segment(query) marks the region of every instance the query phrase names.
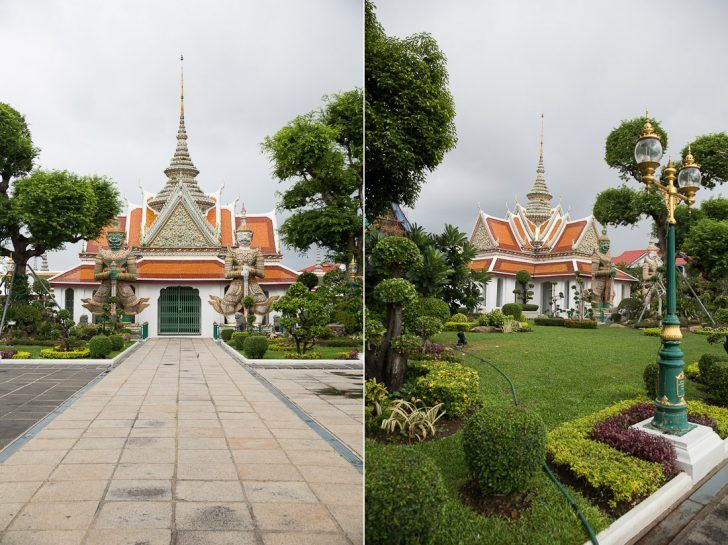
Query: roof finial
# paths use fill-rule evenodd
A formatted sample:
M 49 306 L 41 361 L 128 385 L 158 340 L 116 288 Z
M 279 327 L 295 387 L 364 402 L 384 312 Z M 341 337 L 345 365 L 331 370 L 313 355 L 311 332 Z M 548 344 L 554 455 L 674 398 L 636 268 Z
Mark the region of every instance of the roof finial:
M 184 81 L 183 60 L 183 56 L 181 53 L 180 57 L 181 67 L 181 89 L 180 93 L 181 98 L 180 109 L 180 113 L 183 118 L 184 114 Z
M 541 126 L 540 143 L 540 147 L 539 154 L 540 158 L 543 158 L 543 150 L 544 130 L 544 115 L 542 112 L 541 117 Z

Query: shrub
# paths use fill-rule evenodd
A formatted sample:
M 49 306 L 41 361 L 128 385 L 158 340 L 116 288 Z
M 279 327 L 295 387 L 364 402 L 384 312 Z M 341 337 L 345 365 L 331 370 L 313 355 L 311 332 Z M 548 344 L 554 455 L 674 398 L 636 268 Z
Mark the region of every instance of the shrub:
M 220 338 L 225 342 L 229 341 L 232 337 L 234 330 L 230 329 L 222 329 L 220 332 Z
M 668 478 L 677 473 L 676 464 L 676 453 L 675 448 L 666 438 L 650 434 L 630 426 L 636 423 L 627 415 L 620 413 L 597 423 L 593 432 L 593 437 L 597 440 L 607 444 L 616 449 L 647 461 L 658 463 L 662 466 L 664 474 Z
M 700 375 L 699 362 L 694 362 L 685 366 L 685 371 L 686 377 L 694 381 L 699 382 L 703 382 Z
M 246 357 L 253 359 L 259 359 L 263 358 L 268 348 L 268 342 L 266 338 L 262 336 L 257 335 L 247 337 L 244 342 L 244 346 L 243 350 Z
M 645 321 L 637 322 L 634 324 L 634 328 L 638 329 L 651 328 L 659 327 L 659 322 L 655 320 L 643 320 Z
M 688 404 L 688 412 L 689 418 L 697 416 L 712 420 L 714 423 L 713 427 L 717 434 L 723 439 L 728 438 L 728 408 L 718 407 L 714 406 L 698 401 L 691 400 Z
M 472 322 L 446 322 L 443 327 L 443 331 L 468 331 L 474 326 L 478 324 Z
M 7 349 L 5 350 L 0 350 L 0 359 L 12 359 L 14 355 L 18 353 L 18 351 L 16 350 L 11 349 Z
M 410 354 L 415 353 L 421 350 L 423 343 L 422 339 L 418 335 L 403 334 L 392 338 L 391 343 L 392 349 L 402 354 Z
M 339 347 L 357 347 L 361 347 L 362 343 L 361 341 L 351 337 L 336 337 L 334 338 L 319 342 L 320 346 Z M 284 340 L 286 344 L 290 344 L 290 340 Z
M 71 351 L 57 351 L 53 349 L 43 349 L 40 353 L 40 358 L 47 359 L 85 359 L 91 357 L 99 357 L 91 355 L 91 349 L 82 349 Z
M 244 350 L 244 345 L 245 339 L 250 336 L 250 332 L 234 332 L 231 337 L 231 343 L 234 348 L 238 350 Z
M 414 321 L 411 330 L 423 339 L 428 339 L 434 336 L 442 330 L 443 324 L 439 318 L 431 316 L 418 316 Z
M 533 320 L 536 325 L 549 326 L 564 326 L 565 319 L 560 317 L 538 317 Z
M 624 311 L 627 318 L 631 319 L 638 316 L 641 311 L 643 307 L 643 303 L 638 299 L 629 297 L 621 300 L 618 306 L 618 310 Z
M 365 528 L 367 545 L 403 545 L 426 544 L 440 523 L 444 507 L 448 498 L 441 474 L 433 461 L 423 453 L 405 448 L 379 445 L 367 443 L 366 454 L 366 465 L 365 494 L 367 505 L 365 512 Z
M 356 313 L 354 313 L 342 310 L 335 310 L 332 314 L 332 323 L 343 325 L 346 333 L 349 334 L 359 333 L 361 330 L 361 321 Z
M 469 321 L 468 317 L 464 314 L 460 313 L 455 313 L 450 317 L 449 321 L 451 322 L 464 323 L 469 322 Z
M 397 399 L 389 407 L 389 415 L 381 422 L 381 428 L 391 434 L 398 432 L 410 440 L 415 439 L 421 442 L 425 440 L 429 436 L 434 436 L 436 433 L 435 423 L 445 414 L 442 410 L 442 403 L 436 405 L 432 407 L 417 407 L 416 404 L 403 399 Z
M 501 310 L 504 315 L 513 317 L 515 320 L 520 321 L 522 318 L 522 308 L 520 304 L 514 303 L 509 303 L 502 306 Z
M 574 320 L 566 319 L 563 321 L 563 325 L 568 328 L 589 329 L 597 329 L 597 322 L 594 320 Z
M 112 350 L 111 340 L 105 335 L 96 335 L 89 340 L 89 347 L 91 358 L 105 359 Z
M 357 360 L 359 357 L 359 351 L 355 349 L 349 352 L 338 352 L 336 358 L 336 359 L 343 360 Z
M 418 317 L 423 316 L 437 317 L 443 325 L 450 320 L 450 310 L 446 302 L 441 299 L 433 297 L 422 297 L 405 308 L 403 315 L 405 324 L 409 326 L 413 324 L 414 320 Z
M 699 372 L 702 378 L 704 384 L 708 385 L 714 382 L 718 377 L 713 375 L 719 362 L 728 360 L 728 357 L 707 353 L 702 355 L 698 362 Z
M 31 352 L 20 351 L 18 352 L 17 352 L 11 356 L 11 359 L 30 359 L 31 357 Z
M 653 362 L 646 365 L 646 366 L 643 372 L 643 380 L 646 391 L 649 398 L 654 399 L 657 394 L 657 383 L 658 379 L 659 365 Z
M 375 268 L 384 272 L 389 275 L 399 276 L 409 270 L 418 268 L 422 261 L 422 256 L 420 251 L 416 244 L 407 238 L 395 236 L 387 236 L 379 241 L 372 250 L 371 255 L 371 263 Z
M 299 354 L 295 352 L 290 353 L 286 353 L 284 357 L 286 359 L 313 360 L 322 359 L 321 353 L 313 351 L 308 352 Z
M 314 273 L 309 271 L 305 271 L 299 275 L 296 281 L 301 283 L 307 287 L 307 288 L 312 289 L 319 284 L 319 279 Z
M 415 301 L 417 297 L 416 289 L 412 283 L 402 278 L 388 278 L 380 282 L 374 289 L 374 295 L 381 301 L 388 304 L 399 304 L 406 305 Z
M 506 315 L 502 311 L 498 309 L 493 310 L 487 314 L 488 320 L 488 325 L 492 327 L 497 327 L 502 328 L 505 324 L 507 320 Z
M 659 337 L 661 332 L 661 328 L 647 328 L 643 329 L 643 334 L 646 336 L 650 336 Z
M 545 461 L 546 433 L 545 426 L 539 415 L 520 406 L 505 405 L 481 410 L 465 426 L 462 438 L 465 457 L 472 477 L 484 494 L 497 493 L 510 493 L 526 490 Z
M 383 404 L 388 398 L 389 394 L 386 385 L 377 381 L 374 377 L 365 381 L 364 386 L 364 390 L 365 404 L 368 405 Z
M 526 321 L 522 321 L 518 323 L 521 329 L 526 329 L 526 328 L 530 330 L 530 324 Z
M 98 334 L 100 329 L 96 324 L 78 324 L 71 329 L 70 334 L 78 338 L 85 340 L 90 340 L 94 336 Z
M 109 335 L 110 344 L 111 342 L 112 351 L 119 351 L 123 349 L 124 345 L 124 339 L 121 334 Z
M 526 303 L 521 305 L 523 311 L 528 311 L 530 312 L 537 311 L 539 307 L 539 305 L 537 304 Z
M 610 316 L 610 320 L 614 323 L 620 323 L 622 319 L 622 315 L 618 312 L 613 312 Z
M 702 357 L 699 369 L 710 398 L 719 405 L 728 405 L 728 358 L 706 358 L 707 354 Z M 704 363 L 710 361 L 710 364 Z
M 477 403 L 479 392 L 479 377 L 476 370 L 457 363 L 431 362 L 419 362 L 419 367 L 426 369 L 426 374 L 415 379 L 412 386 L 412 396 L 421 400 L 425 405 L 432 406 L 443 403 L 443 408 L 450 417 L 460 417 L 466 414 L 469 408 Z

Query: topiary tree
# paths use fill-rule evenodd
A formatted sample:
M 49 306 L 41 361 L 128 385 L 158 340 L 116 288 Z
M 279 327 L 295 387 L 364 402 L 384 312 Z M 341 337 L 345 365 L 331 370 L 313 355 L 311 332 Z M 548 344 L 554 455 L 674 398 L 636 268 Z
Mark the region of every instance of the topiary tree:
M 429 339 L 437 334 L 442 330 L 443 324 L 439 318 L 431 316 L 420 316 L 415 319 L 411 330 L 421 338 L 424 344 Z
M 532 278 L 530 273 L 526 270 L 521 270 L 517 272 L 516 277 L 517 288 L 513 292 L 523 305 L 527 304 L 533 298 L 533 289 L 534 285 L 531 281 Z
M 311 290 L 319 284 L 319 279 L 313 272 L 307 271 L 298 276 L 297 281 L 303 284 Z
M 371 255 L 371 261 L 372 265 L 386 274 L 391 276 L 402 277 L 409 271 L 413 269 L 418 268 L 422 261 L 422 257 L 419 249 L 416 244 L 407 238 L 392 236 L 388 236 L 379 241 L 373 249 Z
M 98 359 L 105 359 L 112 350 L 111 340 L 105 335 L 96 335 L 90 339 L 89 343 L 90 357 Z
M 450 320 L 450 309 L 446 302 L 435 297 L 420 297 L 417 301 L 412 304 L 407 306 L 404 310 L 403 318 L 406 326 L 410 327 L 414 325 L 414 320 L 421 316 L 435 317 L 443 324 Z
M 404 545 L 427 544 L 440 522 L 448 496 L 439 470 L 434 462 L 429 457 L 418 451 L 399 447 L 383 446 L 367 443 L 366 454 L 366 465 L 365 494 L 367 506 L 365 510 L 366 542 L 372 545 Z
M 246 357 L 254 359 L 262 359 L 268 348 L 268 340 L 264 337 L 260 335 L 250 335 L 244 341 L 243 350 Z
M 543 421 L 539 415 L 520 406 L 506 405 L 507 406 L 490 407 L 476 414 L 465 427 L 462 438 L 466 461 L 472 478 L 478 485 L 484 494 L 500 493 L 505 494 L 526 490 L 546 459 L 546 430 Z
M 301 283 L 297 282 L 290 286 L 286 293 L 273 304 L 273 309 L 281 313 L 280 323 L 289 332 L 295 343 L 297 353 L 304 353 L 315 345 L 317 339 L 326 333 L 326 326 L 330 321 L 330 308 L 321 294 L 310 290 Z
M 520 305 L 516 303 L 509 303 L 504 305 L 503 305 L 501 310 L 505 315 L 513 317 L 516 321 L 521 321 L 522 317 L 522 309 Z

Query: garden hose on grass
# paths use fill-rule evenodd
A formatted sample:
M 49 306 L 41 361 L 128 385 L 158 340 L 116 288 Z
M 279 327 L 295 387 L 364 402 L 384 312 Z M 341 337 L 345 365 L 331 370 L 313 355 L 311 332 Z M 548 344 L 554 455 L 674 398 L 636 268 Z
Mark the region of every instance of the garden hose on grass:
M 599 545 L 597 538 L 580 509 L 568 491 L 552 472 L 546 463 L 543 463 L 543 469 L 576 513 L 588 535 L 593 545 Z M 515 405 L 519 405 L 514 383 L 504 372 L 493 363 L 473 354 L 460 349 L 462 353 L 490 366 L 497 371 L 500 375 L 506 379 L 510 386 L 513 399 Z

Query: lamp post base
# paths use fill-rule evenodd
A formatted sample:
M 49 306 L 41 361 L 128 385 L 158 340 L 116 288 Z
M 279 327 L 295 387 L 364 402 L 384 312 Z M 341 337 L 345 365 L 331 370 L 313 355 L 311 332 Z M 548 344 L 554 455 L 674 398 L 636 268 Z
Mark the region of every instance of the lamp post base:
M 677 456 L 677 467 L 688 474 L 695 483 L 699 481 L 717 466 L 728 458 L 728 442 L 723 441 L 712 428 L 701 425 L 694 425 L 695 427 L 683 435 L 676 435 L 664 433 L 651 426 L 651 418 L 636 424 L 632 427 L 650 434 L 661 436 L 669 441 L 674 445 Z

